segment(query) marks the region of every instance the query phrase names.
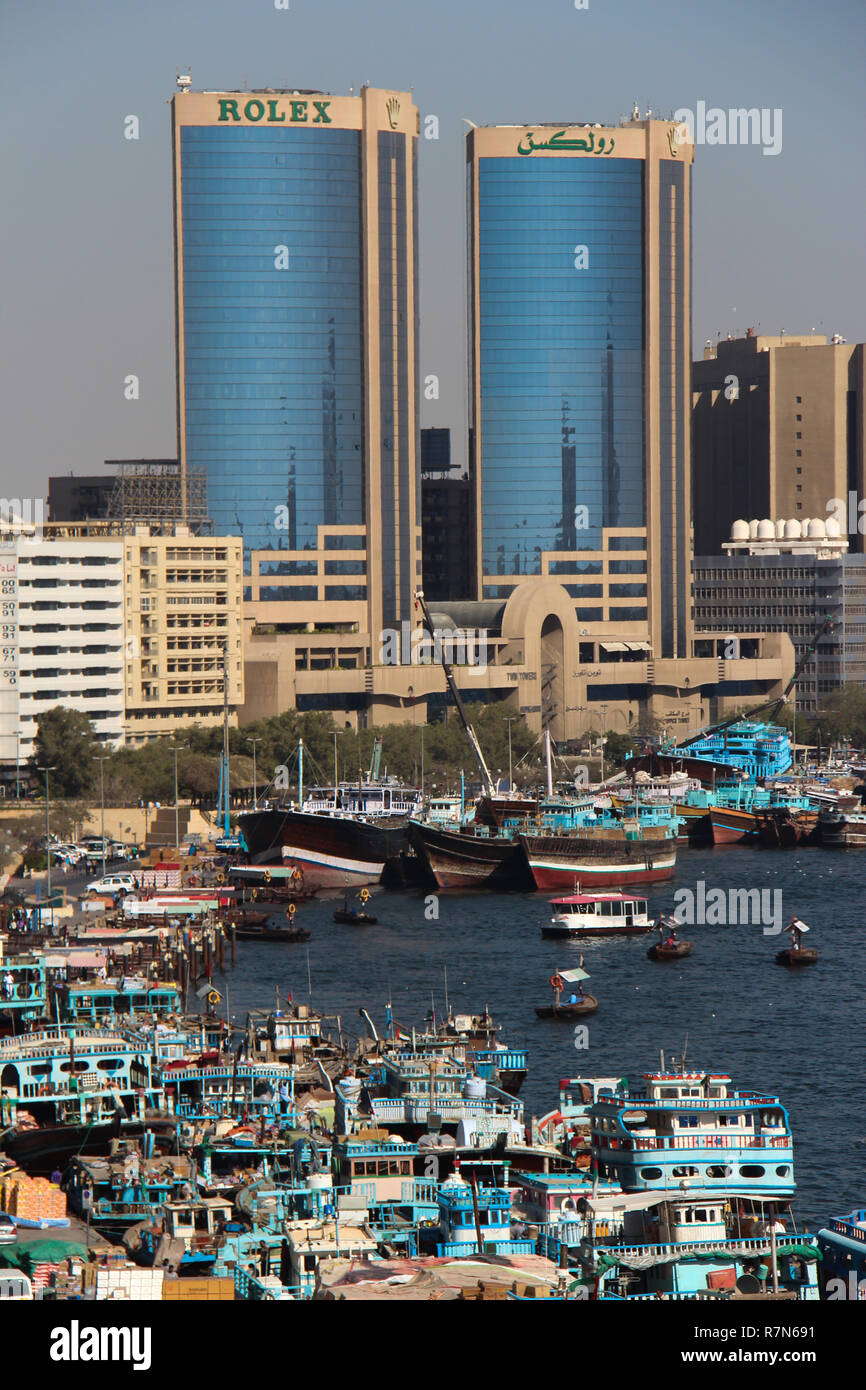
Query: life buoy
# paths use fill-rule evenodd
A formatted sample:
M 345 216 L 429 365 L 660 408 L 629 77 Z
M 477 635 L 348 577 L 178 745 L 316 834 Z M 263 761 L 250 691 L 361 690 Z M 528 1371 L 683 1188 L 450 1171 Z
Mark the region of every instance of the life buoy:
M 251 899 L 254 901 L 258 900 L 259 892 L 258 888 L 254 887 L 251 892 Z
M 211 990 L 207 996 L 207 1001 L 210 1005 L 214 1006 L 220 1002 L 220 994 L 215 990 Z
M 288 906 L 288 914 L 292 919 L 296 912 L 296 904 L 292 902 Z
M 270 884 L 272 877 L 270 871 L 266 870 L 263 876 L 263 880 L 265 884 Z
M 361 902 L 366 904 L 370 897 L 370 893 L 366 887 L 360 891 L 359 896 Z
M 563 992 L 565 987 L 563 979 L 558 973 L 555 973 L 550 977 L 549 982 L 551 987 L 554 991 Z

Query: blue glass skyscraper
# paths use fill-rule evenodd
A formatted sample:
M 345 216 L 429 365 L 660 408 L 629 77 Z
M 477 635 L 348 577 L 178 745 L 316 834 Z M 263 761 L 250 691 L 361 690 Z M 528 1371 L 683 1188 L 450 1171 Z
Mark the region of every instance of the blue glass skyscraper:
M 364 89 L 359 97 L 337 98 L 310 92 L 183 93 L 173 100 L 177 279 L 179 449 L 182 465 L 206 470 L 210 511 L 217 533 L 242 535 L 248 570 L 251 552 L 276 552 L 256 570 L 280 581 L 269 593 L 300 604 L 315 598 L 368 601 L 372 626 L 409 616 L 417 566 L 419 524 L 415 225 L 417 112 L 406 95 Z
M 691 155 L 669 123 L 633 121 L 619 127 L 476 127 L 468 135 L 471 315 L 472 462 L 479 522 L 477 565 L 479 598 L 506 598 L 527 575 L 556 575 L 572 595 L 581 621 L 645 628 L 659 657 L 686 654 L 689 626 L 689 180 Z

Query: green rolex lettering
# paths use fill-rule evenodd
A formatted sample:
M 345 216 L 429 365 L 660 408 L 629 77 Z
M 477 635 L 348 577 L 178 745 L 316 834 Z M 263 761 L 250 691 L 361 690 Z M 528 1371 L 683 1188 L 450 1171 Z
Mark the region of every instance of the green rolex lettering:
M 277 102 L 274 98 L 267 101 L 268 110 L 267 121 L 273 123 L 280 123 L 285 122 L 286 118 L 285 113 L 277 115 Z
M 331 123 L 331 119 L 327 114 L 327 108 L 331 105 L 330 101 L 322 101 L 314 100 L 313 104 L 317 112 L 313 123 Z
M 264 116 L 265 112 L 264 103 L 257 99 L 251 99 L 244 105 L 244 114 L 248 120 L 255 122 L 261 121 Z
M 219 107 L 219 112 L 218 121 L 223 122 L 228 121 L 230 118 L 235 121 L 240 121 L 240 116 L 237 107 L 237 101 L 233 99 L 219 99 L 218 103 Z
M 291 109 L 291 122 L 301 122 L 307 120 L 307 109 L 308 103 L 305 101 L 293 101 L 290 103 Z

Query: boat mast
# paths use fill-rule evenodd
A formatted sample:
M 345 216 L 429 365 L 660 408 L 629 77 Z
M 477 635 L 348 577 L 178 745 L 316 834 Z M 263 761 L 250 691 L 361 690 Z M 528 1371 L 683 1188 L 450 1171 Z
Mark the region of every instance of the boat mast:
M 553 784 L 551 754 L 551 742 L 549 728 L 545 728 L 545 748 L 546 762 L 547 784 L 547 791 L 548 797 L 552 799 L 553 795 Z
M 303 801 L 303 739 L 299 737 L 298 750 L 298 810 L 302 809 Z
M 481 775 L 483 791 L 489 796 L 495 795 L 495 787 L 474 729 L 468 719 L 463 702 L 456 685 L 450 665 L 446 662 L 443 655 L 441 664 L 449 690 L 453 697 L 465 730 L 473 750 Z M 415 600 L 422 613 L 424 625 L 431 638 L 435 638 L 435 633 L 427 604 L 422 589 L 418 588 L 415 594 Z

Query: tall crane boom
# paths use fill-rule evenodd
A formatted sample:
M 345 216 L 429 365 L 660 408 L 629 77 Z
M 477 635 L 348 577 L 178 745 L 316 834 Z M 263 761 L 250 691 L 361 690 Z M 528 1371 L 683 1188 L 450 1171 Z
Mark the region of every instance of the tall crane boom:
M 495 793 L 495 785 L 488 768 L 477 736 L 467 716 L 463 702 L 453 677 L 452 669 L 443 657 L 441 665 L 450 691 L 453 697 L 466 733 L 472 747 L 478 765 L 485 794 L 492 797 Z M 424 626 L 431 638 L 435 638 L 435 632 L 423 591 L 419 588 L 415 594 L 415 600 L 422 613 Z

